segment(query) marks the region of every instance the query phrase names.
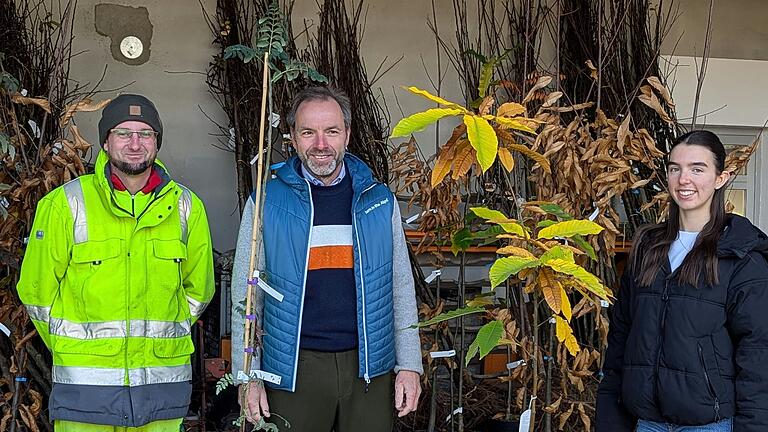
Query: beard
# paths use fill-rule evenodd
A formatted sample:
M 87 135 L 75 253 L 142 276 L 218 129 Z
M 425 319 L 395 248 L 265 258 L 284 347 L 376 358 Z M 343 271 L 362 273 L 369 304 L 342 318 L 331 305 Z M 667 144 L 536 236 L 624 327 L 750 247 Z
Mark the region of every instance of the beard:
M 328 163 L 324 165 L 319 165 L 315 163 L 311 157 L 313 155 L 329 155 L 334 156 L 334 152 L 328 152 L 322 153 L 318 152 L 308 153 L 299 153 L 299 157 L 303 164 L 315 177 L 320 178 L 328 177 L 334 173 L 345 156 L 345 152 L 343 150 L 338 154 L 336 154 L 334 158 Z
M 148 169 L 154 165 L 155 158 L 154 157 L 142 162 L 136 163 L 131 163 L 124 161 L 115 159 L 110 156 L 109 160 L 112 165 L 117 169 L 122 172 L 128 175 L 138 175 L 144 173 Z

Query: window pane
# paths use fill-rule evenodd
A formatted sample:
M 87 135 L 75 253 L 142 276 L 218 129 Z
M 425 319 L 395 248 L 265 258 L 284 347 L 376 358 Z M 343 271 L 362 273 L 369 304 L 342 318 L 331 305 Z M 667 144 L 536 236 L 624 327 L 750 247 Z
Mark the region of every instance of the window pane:
M 737 214 L 741 216 L 746 216 L 746 189 L 731 189 L 726 192 L 726 198 L 727 202 L 733 206 L 731 213 Z M 729 207 L 727 204 L 727 208 Z

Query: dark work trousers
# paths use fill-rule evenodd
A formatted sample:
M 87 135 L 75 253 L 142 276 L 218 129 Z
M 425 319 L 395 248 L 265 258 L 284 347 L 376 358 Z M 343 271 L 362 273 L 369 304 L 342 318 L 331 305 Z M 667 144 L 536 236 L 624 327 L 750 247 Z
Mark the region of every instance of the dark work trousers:
M 335 353 L 300 350 L 295 393 L 268 389 L 268 400 L 271 413 L 284 417 L 291 425 L 290 432 L 391 432 L 394 412 L 394 386 L 392 373 L 371 379 L 367 393 L 364 379 L 358 378 L 358 350 Z M 268 421 L 275 423 L 283 431 L 284 423 L 273 415 Z

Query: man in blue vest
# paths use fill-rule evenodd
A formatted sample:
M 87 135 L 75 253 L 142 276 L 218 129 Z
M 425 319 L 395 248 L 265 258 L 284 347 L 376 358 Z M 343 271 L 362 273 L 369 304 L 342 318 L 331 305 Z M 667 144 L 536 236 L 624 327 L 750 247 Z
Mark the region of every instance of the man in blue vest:
M 390 432 L 395 408 L 401 417 L 415 410 L 420 394 L 421 355 L 418 331 L 408 327 L 418 321 L 413 279 L 398 204 L 387 186 L 374 180 L 370 168 L 357 157 L 345 153 L 350 139 L 351 113 L 349 99 L 340 91 L 324 87 L 309 87 L 295 97 L 287 119 L 296 156 L 290 157 L 266 186 L 261 235 L 257 235 L 258 274 L 248 275 L 253 225 L 253 196 L 243 212 L 233 272 L 233 373 L 243 371 L 243 352 L 252 353 L 250 372 L 241 375 L 240 402 L 248 419 L 254 423 L 273 412 L 287 419 L 293 430 L 325 432 Z M 243 321 L 253 319 L 263 335 L 260 347 L 243 346 Z M 249 279 L 255 293 L 256 314 L 246 318 L 242 307 Z

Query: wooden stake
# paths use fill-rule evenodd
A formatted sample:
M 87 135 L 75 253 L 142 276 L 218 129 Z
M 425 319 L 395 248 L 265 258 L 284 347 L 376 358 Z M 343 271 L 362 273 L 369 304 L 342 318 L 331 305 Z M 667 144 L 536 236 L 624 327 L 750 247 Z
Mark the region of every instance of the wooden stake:
M 264 53 L 261 109 L 260 118 L 259 140 L 257 166 L 256 191 L 255 195 L 251 242 L 251 253 L 249 267 L 249 271 L 247 277 L 249 282 L 253 278 L 254 270 L 256 267 L 257 244 L 258 236 L 261 230 L 261 209 L 264 166 L 264 134 L 266 111 L 266 105 L 268 94 L 269 67 L 268 63 L 269 57 L 269 51 Z M 255 342 L 255 320 L 248 319 L 248 315 L 254 315 L 254 305 L 252 300 L 254 293 L 254 285 L 248 283 L 247 287 L 246 302 L 246 315 L 244 337 L 244 349 L 254 348 Z M 250 368 L 252 353 L 245 351 L 243 353 L 244 358 L 243 365 L 245 374 L 250 375 Z

